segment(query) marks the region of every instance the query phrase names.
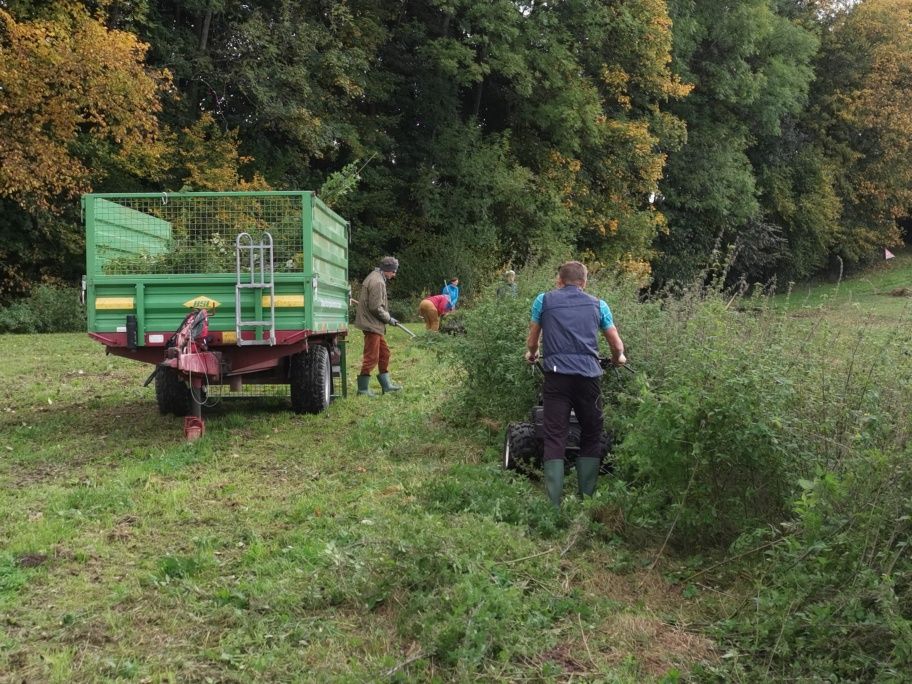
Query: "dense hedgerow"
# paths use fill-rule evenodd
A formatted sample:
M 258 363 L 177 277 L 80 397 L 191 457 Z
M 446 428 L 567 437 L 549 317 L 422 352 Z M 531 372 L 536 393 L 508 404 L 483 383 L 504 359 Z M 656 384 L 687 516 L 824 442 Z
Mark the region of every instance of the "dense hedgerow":
M 85 307 L 80 303 L 78 288 L 43 284 L 34 288 L 29 296 L 0 309 L 0 333 L 47 333 L 84 331 L 86 326 Z
M 689 546 L 726 545 L 757 526 L 787 519 L 801 480 L 819 472 L 841 472 L 865 449 L 904 449 L 908 428 L 912 360 L 905 354 L 907 335 L 900 324 L 893 335 L 878 338 L 860 329 L 849 330 L 827 323 L 823 317 L 796 315 L 761 296 L 748 300 L 708 287 L 661 299 L 659 313 L 654 302 L 636 306 L 628 314 L 631 357 L 641 371 L 632 391 L 619 393 L 615 425 L 622 438 L 617 457 L 638 498 L 633 514 L 672 530 L 671 538 Z
M 809 423 L 803 407 L 804 370 L 796 367 L 790 338 L 781 334 L 782 316 L 761 302 L 747 311 L 734 311 L 720 292 L 699 291 L 642 305 L 631 312 L 627 335 L 631 349 L 631 363 L 636 363 L 640 373 L 628 391 L 619 393 L 614 428 L 623 436 L 616 455 L 636 500 L 627 511 L 630 518 L 671 530 L 671 539 L 686 546 L 727 545 L 745 530 L 786 517 L 796 480 L 807 472 L 818 459 L 808 436 Z
M 794 484 L 814 459 L 802 441 L 795 378 L 787 373 L 788 360 L 775 339 L 776 315 L 761 303 L 749 313 L 735 313 L 720 292 L 700 287 L 681 296 L 641 300 L 635 283 L 603 273 L 594 273 L 587 290 L 608 302 L 626 345 L 633 375 L 608 372 L 603 379 L 607 423 L 618 438 L 617 461 L 630 486 L 627 517 L 642 525 L 666 528 L 673 525 L 673 538 L 681 543 L 705 545 L 729 543 L 744 531 L 785 516 Z M 493 286 L 463 318 L 466 334 L 445 347 L 466 374 L 458 399 L 465 415 L 507 420 L 522 419 L 534 402 L 540 380 L 522 360 L 531 303 L 537 293 L 553 287 L 556 263 L 521 272 L 518 298 L 497 299 Z
M 763 293 L 750 297 L 702 282 L 678 292 L 638 298 L 633 286 L 595 275 L 588 290 L 610 302 L 634 375 L 605 374 L 606 423 L 616 434 L 617 483 L 606 489 L 628 524 L 649 531 L 681 551 L 714 548 L 745 558 L 737 566 L 754 583 L 749 598 L 714 626 L 715 636 L 734 654 L 706 676 L 750 680 L 772 676 L 866 681 L 900 677 L 912 664 L 912 503 L 912 469 L 908 444 L 912 422 L 912 361 L 908 320 L 897 321 L 893 331 L 830 322 L 823 311 L 795 309 Z M 553 266 L 520 272 L 520 296 L 515 300 L 497 300 L 490 291 L 463 317 L 467 334 L 447 349 L 466 374 L 460 401 L 467 413 L 506 421 L 524 416 L 534 398 L 538 383 L 520 361 L 532 297 L 551 286 Z
M 588 291 L 609 301 L 634 374 L 605 374 L 606 421 L 617 437 L 616 459 L 632 493 L 628 517 L 660 529 L 671 529 L 671 539 L 687 546 L 723 546 L 762 524 L 787 519 L 800 480 L 820 471 L 839 471 L 860 449 L 877 448 L 889 451 L 901 447 L 907 437 L 912 359 L 906 355 L 908 336 L 900 322 L 894 335 L 876 337 L 830 324 L 818 315 L 807 316 L 773 304 L 766 293 L 749 298 L 703 282 L 676 293 L 639 297 L 634 283 L 595 273 Z M 535 399 L 540 381 L 522 359 L 531 303 L 536 294 L 553 286 L 554 263 L 520 272 L 518 298 L 497 299 L 493 285 L 461 319 L 466 334 L 440 344 L 462 370 L 465 378 L 455 397 L 463 415 L 506 421 L 523 418 Z

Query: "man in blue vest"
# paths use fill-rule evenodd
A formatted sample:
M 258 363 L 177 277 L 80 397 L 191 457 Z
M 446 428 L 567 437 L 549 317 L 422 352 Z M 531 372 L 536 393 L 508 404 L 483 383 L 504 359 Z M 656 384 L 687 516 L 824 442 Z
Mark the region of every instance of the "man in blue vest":
M 544 477 L 549 498 L 556 507 L 560 506 L 564 477 L 564 461 L 571 408 L 580 423 L 580 446 L 576 464 L 580 496 L 591 496 L 595 490 L 602 455 L 600 450 L 603 419 L 600 380 L 603 371 L 599 363 L 598 334 L 602 335 L 610 347 L 613 361 L 617 366 L 626 363 L 623 343 L 613 322 L 611 311 L 605 302 L 584 292 L 588 274 L 586 266 L 579 261 L 568 261 L 559 268 L 556 290 L 538 295 L 533 304 L 525 357 L 530 364 L 538 360 L 540 339 L 543 346 L 544 383 L 543 387 Z

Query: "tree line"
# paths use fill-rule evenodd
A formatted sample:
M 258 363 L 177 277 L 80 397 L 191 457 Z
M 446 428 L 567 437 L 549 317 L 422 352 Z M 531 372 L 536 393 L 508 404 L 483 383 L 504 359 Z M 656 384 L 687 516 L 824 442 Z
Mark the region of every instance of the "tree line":
M 416 293 L 458 273 L 468 285 L 529 257 L 572 249 L 585 258 L 664 282 L 687 278 L 704 267 L 715 246 L 732 250 L 736 272 L 751 280 L 806 278 L 839 263 L 861 264 L 902 241 L 902 223 L 912 212 L 912 0 L 616 0 L 265 0 L 244 3 L 238 0 L 0 0 L 0 302 L 22 295 L 39 282 L 77 281 L 84 267 L 78 196 L 81 192 L 259 189 L 315 189 L 352 223 L 352 274 L 361 275 L 382 253 L 395 253 L 403 263 L 399 286 Z

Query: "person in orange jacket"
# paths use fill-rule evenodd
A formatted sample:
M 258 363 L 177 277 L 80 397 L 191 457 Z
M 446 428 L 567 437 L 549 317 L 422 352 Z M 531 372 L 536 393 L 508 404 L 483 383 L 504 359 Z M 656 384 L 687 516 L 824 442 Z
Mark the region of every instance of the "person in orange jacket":
M 449 296 L 444 294 L 425 297 L 420 303 L 418 310 L 419 315 L 425 322 L 427 331 L 439 331 L 440 323 L 440 319 L 453 309 L 452 302 Z

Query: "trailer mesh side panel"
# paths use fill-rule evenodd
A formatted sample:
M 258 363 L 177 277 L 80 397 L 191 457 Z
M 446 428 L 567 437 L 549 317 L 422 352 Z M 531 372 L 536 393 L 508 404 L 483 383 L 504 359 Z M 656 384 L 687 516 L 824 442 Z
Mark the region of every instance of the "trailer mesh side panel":
M 156 197 L 96 197 L 93 206 L 95 230 L 94 237 L 97 269 L 104 275 L 234 273 L 236 269 L 235 241 L 238 234 L 247 232 L 258 242 L 264 231 L 268 231 L 274 240 L 274 272 L 301 272 L 303 264 L 302 230 L 304 217 L 304 197 L 300 195 L 277 195 L 173 196 L 164 195 Z

